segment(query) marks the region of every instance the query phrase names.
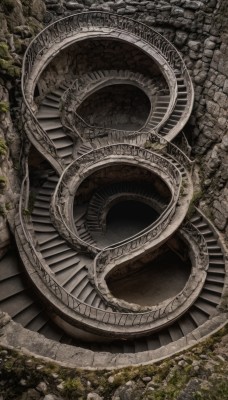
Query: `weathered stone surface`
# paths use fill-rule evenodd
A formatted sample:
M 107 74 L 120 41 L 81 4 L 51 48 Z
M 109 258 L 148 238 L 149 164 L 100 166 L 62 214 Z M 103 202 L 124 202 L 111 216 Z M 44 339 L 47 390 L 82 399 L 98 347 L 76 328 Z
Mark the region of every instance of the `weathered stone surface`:
M 87 396 L 87 400 L 103 400 L 103 397 L 99 396 L 97 393 L 89 393 Z
M 31 5 L 31 15 L 35 18 L 39 20 L 41 22 L 43 21 L 44 15 L 46 11 L 45 2 L 42 0 L 32 0 Z

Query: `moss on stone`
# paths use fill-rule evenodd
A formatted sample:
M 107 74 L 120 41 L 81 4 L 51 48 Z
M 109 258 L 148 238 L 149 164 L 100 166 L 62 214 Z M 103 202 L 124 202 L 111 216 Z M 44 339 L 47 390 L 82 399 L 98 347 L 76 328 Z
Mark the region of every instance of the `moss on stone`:
M 7 178 L 4 176 L 0 176 L 0 189 L 5 189 L 7 185 Z
M 21 71 L 22 70 L 18 67 L 14 65 L 12 60 L 5 60 L 0 58 L 0 69 L 2 69 L 5 73 L 6 74 L 13 78 L 15 78 L 20 77 Z
M 9 49 L 7 43 L 1 41 L 0 44 L 0 58 L 4 59 L 5 60 L 10 60 L 11 58 L 9 51 Z
M 6 101 L 0 101 L 0 114 L 3 113 L 7 113 L 9 110 L 9 103 Z M 2 145 L 4 148 L 3 143 L 3 141 L 5 146 L 5 141 L 4 143 L 3 139 L 0 138 L 0 155 L 1 153 L 1 149 Z

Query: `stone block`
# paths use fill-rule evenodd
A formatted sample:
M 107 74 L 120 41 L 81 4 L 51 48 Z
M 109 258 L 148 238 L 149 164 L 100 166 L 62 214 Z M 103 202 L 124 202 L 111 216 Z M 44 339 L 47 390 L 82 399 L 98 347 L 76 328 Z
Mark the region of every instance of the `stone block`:
M 178 7 L 173 7 L 173 9 L 171 11 L 171 15 L 176 17 L 179 16 L 183 16 L 184 14 L 184 10 L 182 8 Z
M 184 7 L 189 8 L 193 10 L 197 10 L 201 8 L 203 4 L 201 1 L 191 0 L 186 0 L 184 6 Z
M 215 82 L 215 83 L 218 87 L 222 88 L 225 82 L 226 78 L 224 75 L 220 74 L 216 77 Z
M 227 104 L 228 99 L 227 95 L 221 92 L 216 92 L 214 96 L 214 100 L 219 106 L 223 108 L 227 108 L 228 102 Z
M 218 117 L 220 108 L 219 105 L 212 101 L 207 101 L 206 104 L 207 111 L 210 112 L 208 113 L 215 117 Z
M 223 86 L 223 92 L 226 94 L 228 94 L 228 79 L 226 79 Z
M 183 31 L 178 30 L 177 29 L 176 34 L 174 42 L 177 46 L 183 46 L 185 43 L 188 37 L 188 34 L 187 33 Z
M 194 51 L 197 52 L 199 51 L 201 47 L 201 43 L 200 41 L 190 40 L 188 43 L 189 48 Z
M 204 55 L 208 58 L 212 58 L 213 56 L 213 51 L 209 49 L 205 49 L 204 51 Z
M 209 38 L 208 38 L 204 41 L 204 45 L 205 49 L 214 50 L 216 46 L 216 43 Z

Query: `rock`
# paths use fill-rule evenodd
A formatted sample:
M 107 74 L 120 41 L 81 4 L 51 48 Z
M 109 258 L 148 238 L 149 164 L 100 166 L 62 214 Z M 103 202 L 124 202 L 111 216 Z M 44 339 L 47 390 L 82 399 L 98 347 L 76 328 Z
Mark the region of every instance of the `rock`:
M 35 389 L 31 389 L 27 390 L 27 391 L 23 393 L 22 397 L 19 399 L 24 400 L 39 400 L 41 399 L 40 395 L 39 391 L 38 393 Z
M 146 376 L 148 377 L 143 377 L 142 380 L 143 382 L 147 382 L 146 383 L 151 381 L 151 377 Z
M 45 4 L 43 0 L 32 0 L 31 5 L 31 15 L 35 18 L 39 20 L 41 22 L 43 22 L 43 20 L 46 10 Z
M 48 394 L 42 399 L 45 400 L 64 400 L 62 398 L 53 394 Z
M 61 382 L 61 383 L 57 385 L 57 389 L 61 391 L 64 390 L 64 382 Z
M 200 380 L 196 378 L 194 378 L 190 380 L 187 385 L 182 391 L 181 393 L 177 398 L 177 400 L 192 400 L 193 398 L 194 393 L 197 392 L 198 389 L 200 385 Z
M 138 388 L 135 382 L 131 381 L 130 381 L 126 383 L 128 384 L 122 385 L 115 391 L 113 398 L 112 396 L 112 400 L 138 400 L 142 399 L 142 392 L 145 390 L 141 388 Z
M 19 36 L 23 39 L 32 37 L 33 36 L 33 32 L 32 28 L 26 25 L 19 25 L 21 26 L 16 26 L 14 29 L 14 33 Z
M 174 7 L 171 11 L 171 15 L 176 17 L 181 16 L 185 15 L 184 14 L 184 10 L 182 8 L 178 7 Z
M 219 105 L 214 102 L 210 101 L 207 101 L 206 104 L 207 110 L 209 113 L 210 114 L 215 117 L 218 117 L 219 113 L 219 109 L 220 109 Z
M 102 400 L 103 398 L 104 397 L 100 397 L 97 393 L 89 393 L 87 396 L 87 400 Z
M 201 9 L 201 7 L 203 3 L 201 1 L 191 0 L 186 0 L 185 3 L 185 7 L 186 7 L 193 10 L 198 10 L 200 7 Z
M 209 38 L 208 38 L 204 41 L 204 45 L 205 49 L 214 50 L 216 46 L 216 43 Z
M 66 8 L 70 10 L 83 10 L 84 6 L 81 4 L 80 4 L 76 1 L 70 1 L 66 3 Z
M 122 0 L 117 0 L 113 6 L 113 9 L 116 10 L 120 8 L 124 8 L 125 6 L 125 2 Z
M 213 51 L 209 49 L 205 49 L 204 51 L 204 55 L 208 58 L 212 58 L 213 56 Z
M 224 83 L 223 90 L 224 93 L 227 94 L 228 94 L 228 79 L 226 79 Z
M 41 382 L 37 385 L 36 390 L 37 390 L 42 393 L 44 394 L 46 393 L 48 388 L 46 383 L 45 382 Z
M 20 383 L 21 386 L 26 386 L 27 385 L 27 381 L 25 379 L 21 379 L 19 383 Z
M 185 43 L 188 37 L 188 34 L 185 32 L 177 30 L 176 32 L 175 41 L 174 39 L 174 44 L 178 46 L 183 46 Z
M 183 367 L 187 366 L 188 364 L 185 360 L 181 360 L 178 362 L 178 366 Z
M 226 78 L 224 75 L 220 74 L 216 77 L 215 82 L 215 84 L 221 88 L 222 88 L 225 82 Z
M 188 40 L 188 45 L 190 49 L 196 52 L 198 52 L 200 50 L 201 46 L 201 42 L 197 41 L 190 40 L 189 42 Z
M 196 77 L 195 75 L 194 81 L 195 79 L 195 83 L 200 84 L 204 83 L 207 77 L 207 72 L 205 71 L 201 71 Z
M 228 99 L 227 95 L 221 92 L 216 92 L 214 96 L 214 101 L 221 107 L 225 109 L 227 106 L 227 99 Z

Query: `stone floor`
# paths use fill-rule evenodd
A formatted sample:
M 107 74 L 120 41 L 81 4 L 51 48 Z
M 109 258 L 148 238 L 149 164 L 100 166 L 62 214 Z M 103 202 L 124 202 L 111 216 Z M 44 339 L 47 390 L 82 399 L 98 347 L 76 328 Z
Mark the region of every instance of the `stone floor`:
M 143 268 L 138 271 L 114 281 L 108 282 L 108 286 L 114 296 L 129 302 L 138 304 L 143 306 L 156 304 L 175 295 L 182 290 L 190 274 L 191 267 L 190 262 L 185 263 L 174 253 L 168 250 L 168 252 L 158 257 L 153 261 L 145 264 Z

